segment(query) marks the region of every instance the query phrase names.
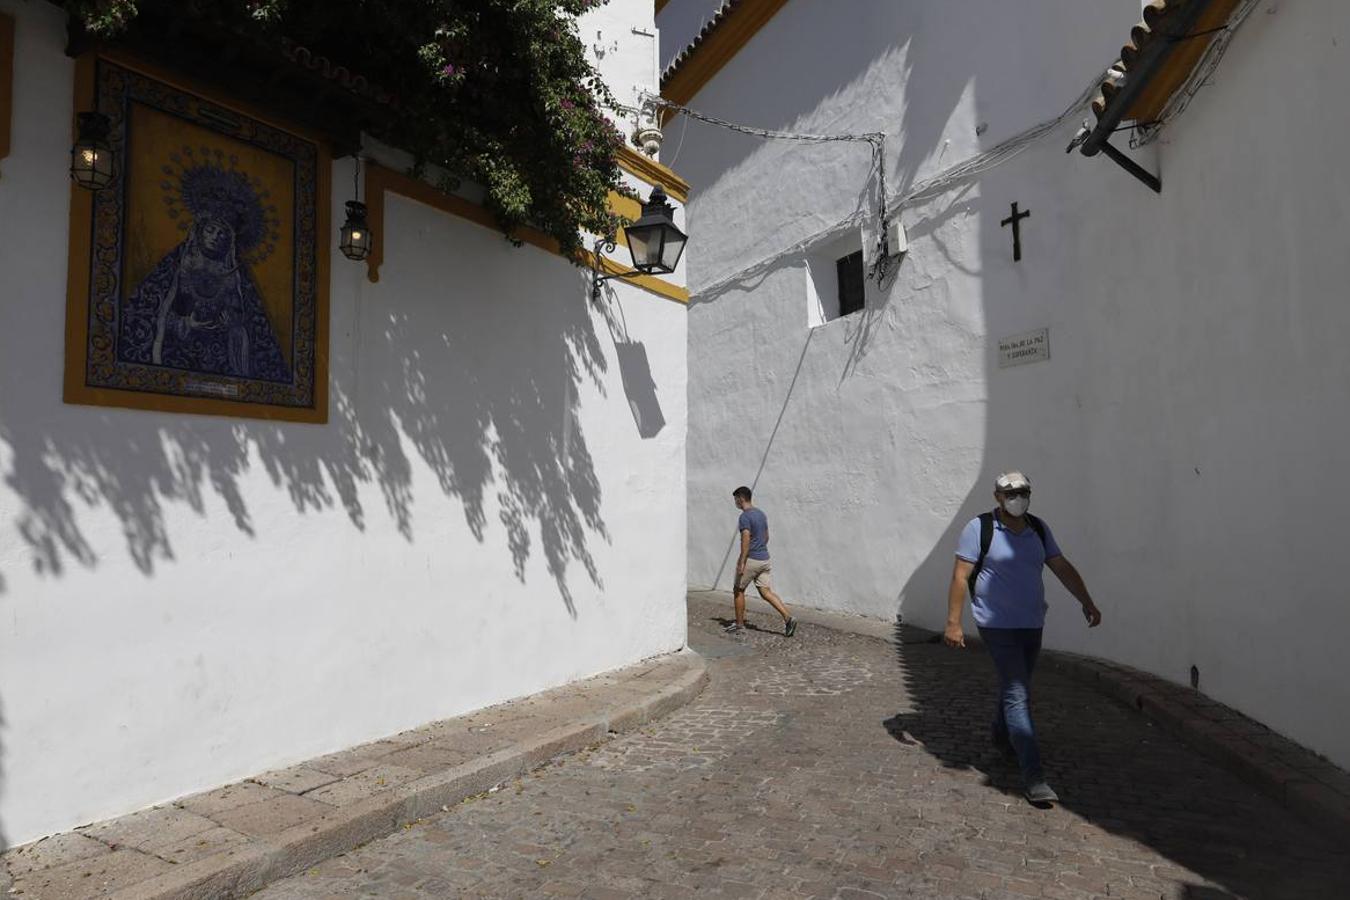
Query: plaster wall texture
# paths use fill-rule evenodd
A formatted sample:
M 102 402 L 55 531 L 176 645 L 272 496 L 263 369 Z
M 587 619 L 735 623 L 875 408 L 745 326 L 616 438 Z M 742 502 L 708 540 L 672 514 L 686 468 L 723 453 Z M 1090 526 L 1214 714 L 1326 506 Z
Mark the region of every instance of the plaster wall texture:
M 590 303 L 588 274 L 534 247 L 512 248 L 499 234 L 397 196 L 387 198 L 386 261 L 376 286 L 332 247 L 330 423 L 319 426 L 62 405 L 62 390 L 73 65 L 63 54 L 64 22 L 53 6 L 0 1 L 19 18 L 14 151 L 0 172 L 0 589 L 0 846 L 19 843 L 678 649 L 685 643 L 685 307 L 619 282 L 601 305 Z M 334 244 L 352 168 L 344 159 L 334 169 Z
M 659 38 L 654 19 L 654 4 L 645 0 L 611 0 L 579 18 L 578 24 L 579 35 L 588 49 L 593 62 L 618 102 L 630 108 L 638 107 L 642 91 L 656 91 L 658 83 Z M 621 125 L 627 134 L 632 128 L 630 123 Z
M 1201 689 L 1338 762 L 1350 766 L 1350 722 L 1328 711 L 1350 707 L 1340 644 L 1350 617 L 1336 565 L 1346 502 L 1344 392 L 1350 373 L 1343 265 L 1350 181 L 1336 150 L 1350 125 L 1325 113 L 1336 105 L 1350 35 L 1350 6 L 1318 0 L 1261 5 L 1207 87 L 1159 143 L 1133 154 L 1165 182 L 1157 196 L 1105 159 L 1064 155 L 1077 120 L 1012 162 L 929 203 L 901 211 L 911 246 L 889 291 L 870 289 L 866 311 L 810 329 L 811 263 L 829 258 L 840 241 L 867 242 L 831 227 L 876 200 L 865 146 L 772 144 L 690 123 L 679 168 L 699 188 L 689 208 L 691 241 L 689 513 L 691 587 L 728 587 L 734 570 L 732 488 L 751 483 L 770 518 L 777 585 L 787 601 L 942 626 L 956 536 L 970 517 L 993 506 L 992 478 L 1007 467 L 1027 470 L 1036 486 L 1032 510 L 1045 517 L 1105 611 L 1106 625 L 1089 633 L 1069 595 L 1049 576 L 1048 645 L 1119 660 L 1185 684 L 1196 666 Z M 824 4 L 790 2 L 693 101 L 703 111 L 764 127 L 814 132 L 886 131 L 893 193 L 1057 113 L 1120 52 L 1139 3 L 951 1 L 852 4 L 846 17 Z M 1050 361 L 999 369 L 998 338 L 1049 327 Z M 1033 215 L 1023 223 L 1024 260 L 1014 264 L 1009 229 L 1000 226 L 1014 200 Z

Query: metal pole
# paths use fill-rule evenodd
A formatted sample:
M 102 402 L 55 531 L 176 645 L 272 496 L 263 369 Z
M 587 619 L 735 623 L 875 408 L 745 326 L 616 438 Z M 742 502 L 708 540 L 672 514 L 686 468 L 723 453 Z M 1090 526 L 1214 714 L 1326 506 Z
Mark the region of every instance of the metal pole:
M 1107 141 L 1102 141 L 1099 145 L 1100 150 L 1129 173 L 1148 186 L 1157 193 L 1161 193 L 1161 182 L 1160 178 L 1147 171 Z

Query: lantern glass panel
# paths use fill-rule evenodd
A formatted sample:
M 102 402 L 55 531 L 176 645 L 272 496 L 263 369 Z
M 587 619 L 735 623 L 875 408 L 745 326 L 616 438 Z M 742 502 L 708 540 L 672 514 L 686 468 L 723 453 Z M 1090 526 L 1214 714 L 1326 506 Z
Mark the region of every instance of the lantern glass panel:
M 80 142 L 72 150 L 71 177 L 82 187 L 93 190 L 101 190 L 111 186 L 114 176 L 113 153 L 110 148 L 100 143 Z
M 348 258 L 357 261 L 366 259 L 371 249 L 371 238 L 369 229 L 361 225 L 353 225 L 349 223 L 342 228 L 341 240 L 339 247 L 342 253 Z
M 625 228 L 625 234 L 632 258 L 634 268 L 640 271 L 649 271 L 659 263 L 661 248 L 660 244 L 662 228 L 658 225 L 634 225 Z
M 107 116 L 94 111 L 78 113 L 77 118 L 77 138 L 71 150 L 70 176 L 81 187 L 92 190 L 101 190 L 111 186 L 115 176 L 115 154 L 109 142 L 110 122 Z
M 349 200 L 347 220 L 340 230 L 339 250 L 350 260 L 359 261 L 366 259 L 370 252 L 372 244 L 372 236 L 366 217 L 366 210 L 364 204 Z
M 665 272 L 673 272 L 681 256 L 687 241 L 686 236 L 673 226 L 669 226 L 664 229 L 666 233 L 661 254 L 661 265 Z

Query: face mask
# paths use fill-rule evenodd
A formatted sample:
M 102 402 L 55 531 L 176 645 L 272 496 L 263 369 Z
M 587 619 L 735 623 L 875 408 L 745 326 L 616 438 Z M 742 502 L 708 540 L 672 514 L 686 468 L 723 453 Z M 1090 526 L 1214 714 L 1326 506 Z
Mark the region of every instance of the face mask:
M 1004 501 L 1003 506 L 1004 510 L 1010 515 L 1014 517 L 1022 517 L 1028 510 L 1030 501 L 1029 497 L 1023 496 L 1009 497 Z

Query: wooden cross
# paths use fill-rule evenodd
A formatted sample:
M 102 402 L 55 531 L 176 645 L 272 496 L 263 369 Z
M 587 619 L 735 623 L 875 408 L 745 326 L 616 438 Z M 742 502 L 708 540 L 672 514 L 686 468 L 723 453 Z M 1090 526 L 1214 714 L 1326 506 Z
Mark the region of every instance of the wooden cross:
M 1014 202 L 1011 205 L 1011 215 L 1000 223 L 1003 228 L 1011 224 L 1013 231 L 1014 261 L 1020 261 L 1022 257 L 1022 252 L 1020 236 L 1020 220 L 1030 217 L 1030 211 L 1018 211 L 1018 203 Z

